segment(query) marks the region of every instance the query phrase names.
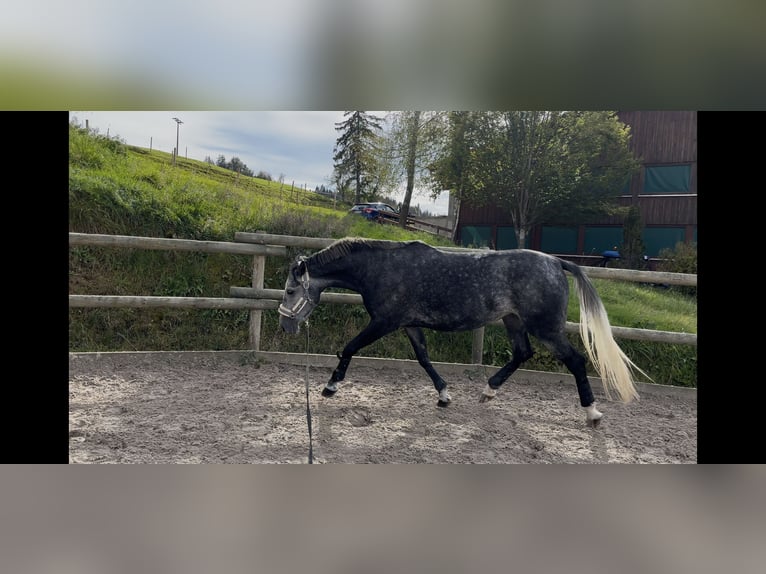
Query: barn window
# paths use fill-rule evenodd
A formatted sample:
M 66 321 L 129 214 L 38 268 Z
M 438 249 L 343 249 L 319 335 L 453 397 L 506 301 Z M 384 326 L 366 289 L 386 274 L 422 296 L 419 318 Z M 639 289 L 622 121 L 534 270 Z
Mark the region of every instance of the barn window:
M 601 255 L 603 251 L 612 250 L 616 247 L 620 247 L 623 241 L 623 226 L 585 226 L 584 247 L 583 251 L 585 255 Z
M 645 255 L 652 257 L 657 257 L 661 249 L 666 248 L 673 249 L 677 243 L 684 241 L 685 231 L 684 227 L 646 227 L 642 232 L 642 239 L 645 249 Z
M 497 250 L 516 249 L 518 244 L 515 232 L 515 228 L 511 226 L 499 226 L 497 229 Z M 525 239 L 525 248 L 529 248 L 530 244 L 530 234 L 528 233 Z
M 690 192 L 691 164 L 685 164 L 682 165 L 646 166 L 645 171 L 643 194 L 663 194 L 686 193 Z
M 578 231 L 577 227 L 542 226 L 541 251 L 548 253 L 573 254 L 577 254 L 577 245 Z
M 490 226 L 482 225 L 477 226 L 465 226 L 461 228 L 461 245 L 465 247 L 485 247 L 489 246 L 491 239 L 491 230 Z

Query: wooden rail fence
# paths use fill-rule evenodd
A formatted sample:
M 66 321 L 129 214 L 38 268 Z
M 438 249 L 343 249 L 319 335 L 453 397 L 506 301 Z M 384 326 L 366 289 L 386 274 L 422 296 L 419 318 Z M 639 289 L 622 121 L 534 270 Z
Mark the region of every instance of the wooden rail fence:
M 121 307 L 145 308 L 152 307 L 214 309 L 250 309 L 249 341 L 253 350 L 260 351 L 261 319 L 263 310 L 276 310 L 282 300 L 283 289 L 264 289 L 264 275 L 266 256 L 283 257 L 287 256 L 287 246 L 316 250 L 329 246 L 335 239 L 302 237 L 261 233 L 235 232 L 235 242 L 224 242 L 93 234 L 69 233 L 69 246 L 103 246 L 157 250 L 186 251 L 248 255 L 254 257 L 251 287 L 231 286 L 229 298 L 90 295 L 69 294 L 69 306 L 74 308 Z M 697 286 L 697 275 L 689 274 L 591 267 L 583 267 L 586 274 L 592 277 L 658 284 Z M 615 337 L 629 339 L 678 344 L 697 345 L 697 334 L 618 327 L 613 325 L 612 330 Z M 325 292 L 319 297 L 322 304 L 362 304 L 361 296 L 357 294 Z M 484 327 L 474 331 L 472 354 L 472 363 L 481 364 Z M 579 323 L 567 322 L 566 327 L 567 332 L 579 332 Z M 469 249 L 458 247 L 437 247 L 446 251 L 465 251 Z M 492 324 L 502 325 L 501 320 Z

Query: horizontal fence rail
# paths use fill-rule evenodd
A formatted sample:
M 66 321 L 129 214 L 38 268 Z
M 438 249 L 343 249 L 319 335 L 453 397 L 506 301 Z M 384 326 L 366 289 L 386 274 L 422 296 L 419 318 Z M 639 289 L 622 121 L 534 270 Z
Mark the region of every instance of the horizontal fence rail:
M 286 247 L 278 245 L 267 245 L 245 244 L 226 242 L 161 238 L 75 233 L 69 232 L 69 246 L 102 246 L 156 250 L 187 251 L 269 256 L 286 256 L 287 252 Z
M 583 271 L 590 277 L 637 282 L 657 284 L 664 284 L 682 286 L 697 286 L 697 275 L 693 274 L 666 272 L 607 268 L 583 266 Z
M 252 287 L 230 287 L 230 297 L 172 297 L 150 296 L 69 295 L 69 306 L 73 308 L 153 308 L 240 309 L 251 311 L 250 340 L 253 350 L 259 350 L 261 311 L 277 309 L 284 293 L 281 289 L 263 289 L 263 274 L 266 256 L 286 257 L 288 246 L 314 250 L 321 249 L 336 241 L 330 238 L 313 238 L 261 233 L 235 232 L 235 242 L 208 241 L 93 234 L 69 233 L 69 246 L 101 246 L 157 250 L 188 251 L 250 255 L 254 260 Z M 592 277 L 658 284 L 697 286 L 697 275 L 689 274 L 616 269 L 582 266 L 586 274 Z M 612 326 L 613 335 L 620 338 L 664 343 L 697 345 L 697 334 L 692 334 Z M 363 304 L 359 294 L 325 291 L 320 298 L 320 303 L 337 304 Z M 473 362 L 481 361 L 483 343 L 483 327 L 474 332 Z M 442 251 L 484 251 L 459 247 L 439 247 Z M 575 333 L 579 331 L 579 323 L 567 322 L 566 331 Z M 489 324 L 502 326 L 501 320 Z
M 280 303 L 275 301 L 237 298 L 181 297 L 151 296 L 116 296 L 94 295 L 69 295 L 69 306 L 75 308 L 185 308 L 208 309 L 257 309 L 261 310 L 276 309 Z

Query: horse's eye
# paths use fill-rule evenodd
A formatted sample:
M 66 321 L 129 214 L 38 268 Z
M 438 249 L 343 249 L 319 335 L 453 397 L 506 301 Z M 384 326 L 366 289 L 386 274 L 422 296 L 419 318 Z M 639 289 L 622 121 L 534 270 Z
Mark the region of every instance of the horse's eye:
M 294 294 L 295 290 L 292 288 L 288 288 L 287 290 L 286 288 L 286 292 L 289 296 L 290 295 Z

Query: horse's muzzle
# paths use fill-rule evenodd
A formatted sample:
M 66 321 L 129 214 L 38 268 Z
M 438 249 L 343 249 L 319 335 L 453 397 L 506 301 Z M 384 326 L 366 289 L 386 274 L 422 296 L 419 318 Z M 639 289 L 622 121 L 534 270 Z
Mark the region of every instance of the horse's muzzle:
M 291 334 L 295 334 L 299 332 L 300 326 L 300 321 L 297 319 L 284 316 L 280 316 L 279 321 L 280 326 L 286 333 Z
M 313 310 L 315 304 L 307 294 L 301 297 L 290 307 L 283 303 L 279 305 L 278 310 L 280 317 L 280 326 L 288 333 L 293 334 L 298 332 L 300 323 L 306 320 Z

